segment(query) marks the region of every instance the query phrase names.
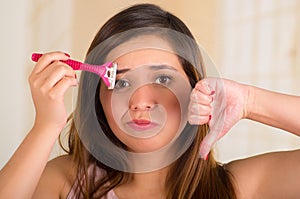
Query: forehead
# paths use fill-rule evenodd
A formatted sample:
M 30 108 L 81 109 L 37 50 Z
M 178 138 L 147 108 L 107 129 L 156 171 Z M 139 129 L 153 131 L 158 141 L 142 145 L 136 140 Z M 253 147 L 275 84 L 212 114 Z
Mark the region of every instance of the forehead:
M 178 58 L 178 56 L 170 52 L 167 52 L 162 50 L 154 49 L 140 49 L 142 50 L 138 50 L 130 52 L 117 58 L 114 62 L 117 62 L 118 66 L 118 70 L 127 69 L 133 69 L 140 66 L 161 66 L 163 65 L 171 67 L 176 70 L 183 73 L 183 69 L 181 64 Z
M 118 70 L 130 70 L 140 66 L 150 66 L 163 65 L 172 67 L 186 77 L 186 75 L 180 62 L 178 56 L 174 51 L 172 47 L 169 42 L 164 38 L 160 36 L 154 35 L 141 35 L 133 38 L 123 43 L 112 50 L 106 57 L 106 61 L 115 62 L 118 64 Z
M 171 52 L 173 52 L 173 50 L 169 43 L 165 40 L 167 39 L 163 39 L 158 36 L 154 35 L 141 35 L 124 42 L 113 49 L 109 52 L 106 58 L 106 61 L 113 61 L 121 56 L 129 53 L 134 51 L 146 49 L 157 49 L 166 51 Z

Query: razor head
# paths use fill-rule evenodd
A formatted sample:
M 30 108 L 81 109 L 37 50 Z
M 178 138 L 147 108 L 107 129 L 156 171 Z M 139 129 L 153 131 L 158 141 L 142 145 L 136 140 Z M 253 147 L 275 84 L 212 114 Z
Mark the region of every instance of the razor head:
M 110 83 L 109 87 L 107 88 L 110 89 L 114 89 L 115 84 L 116 80 L 117 66 L 118 66 L 117 63 L 113 62 L 111 68 L 109 69 L 110 73 L 108 78 Z
M 107 67 L 106 66 L 106 71 L 104 76 L 102 78 L 104 82 L 108 87 L 109 90 L 114 89 L 115 84 L 116 80 L 117 67 L 117 63 L 114 62 L 112 63 Z

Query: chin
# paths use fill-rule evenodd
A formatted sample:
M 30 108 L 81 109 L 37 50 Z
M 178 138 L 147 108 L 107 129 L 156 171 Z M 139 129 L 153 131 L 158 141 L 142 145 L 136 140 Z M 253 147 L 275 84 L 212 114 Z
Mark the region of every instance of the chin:
M 124 142 L 128 147 L 130 151 L 137 153 L 147 153 L 159 150 L 165 147 L 171 141 L 170 139 L 166 140 L 162 140 L 159 136 L 154 136 L 156 137 L 144 139 L 136 138 L 130 138 L 134 140 L 127 140 Z

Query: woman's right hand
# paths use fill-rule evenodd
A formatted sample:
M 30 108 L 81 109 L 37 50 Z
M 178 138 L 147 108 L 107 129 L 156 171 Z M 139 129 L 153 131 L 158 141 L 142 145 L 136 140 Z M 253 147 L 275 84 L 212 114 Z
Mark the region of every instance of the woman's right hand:
M 61 52 L 51 52 L 43 55 L 38 61 L 29 77 L 29 81 L 33 100 L 36 111 L 35 126 L 51 125 L 52 127 L 56 128 L 60 131 L 65 125 L 68 117 L 64 102 L 64 95 L 68 88 L 72 86 L 77 86 L 78 84 L 74 70 L 70 66 L 58 60 L 65 60 L 69 59 L 69 55 Z

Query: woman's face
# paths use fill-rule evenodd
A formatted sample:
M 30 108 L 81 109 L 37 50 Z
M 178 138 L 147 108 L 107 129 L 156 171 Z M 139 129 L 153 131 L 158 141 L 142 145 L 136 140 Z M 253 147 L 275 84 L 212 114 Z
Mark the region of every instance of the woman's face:
M 130 151 L 141 153 L 149 152 L 160 149 L 168 144 L 176 136 L 179 131 L 182 118 L 182 109 L 175 90 L 186 89 L 181 82 L 184 81 L 188 86 L 188 79 L 177 56 L 169 52 L 156 49 L 143 49 L 133 51 L 119 57 L 115 61 L 118 65 L 118 69 L 115 88 L 112 90 L 108 90 L 104 83 L 101 84 L 100 93 L 100 99 L 105 115 L 110 126 L 116 137 L 128 147 Z

